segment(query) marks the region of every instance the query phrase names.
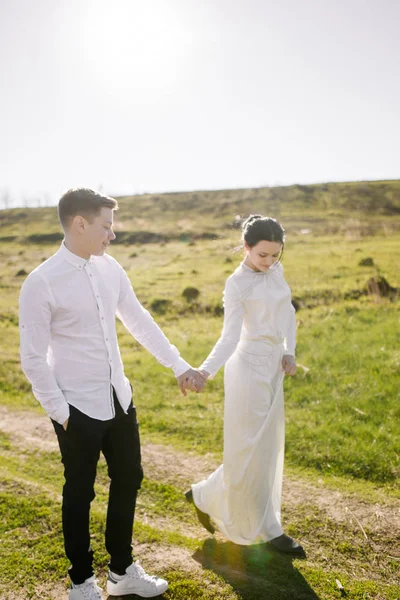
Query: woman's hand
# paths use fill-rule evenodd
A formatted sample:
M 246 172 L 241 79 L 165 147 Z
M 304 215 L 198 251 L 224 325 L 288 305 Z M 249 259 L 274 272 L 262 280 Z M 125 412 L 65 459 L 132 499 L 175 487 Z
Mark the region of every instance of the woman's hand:
M 284 355 L 282 359 L 282 369 L 285 373 L 285 375 L 293 376 L 296 374 L 297 368 L 295 357 L 291 355 Z
M 206 382 L 207 380 L 210 375 L 207 371 L 199 369 L 196 369 L 196 370 L 201 376 Z
M 177 381 L 183 395 L 186 396 L 187 394 L 187 390 L 194 391 L 198 393 L 202 391 L 206 382 L 204 376 L 196 369 L 191 368 L 185 372 L 177 377 Z

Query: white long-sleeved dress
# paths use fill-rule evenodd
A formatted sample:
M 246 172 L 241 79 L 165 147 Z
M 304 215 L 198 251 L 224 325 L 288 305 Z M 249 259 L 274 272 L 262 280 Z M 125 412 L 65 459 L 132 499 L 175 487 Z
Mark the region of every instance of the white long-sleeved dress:
M 227 280 L 224 292 L 224 324 L 221 337 L 201 367 L 214 376 L 225 363 L 224 445 L 223 464 L 206 479 L 192 486 L 194 502 L 199 509 L 210 515 L 219 530 L 232 542 L 244 545 L 265 542 L 281 535 L 281 499 L 284 451 L 284 421 L 283 374 L 281 363 L 283 354 L 295 355 L 296 325 L 290 289 L 284 278 L 282 265 L 278 262 L 265 272 L 254 271 L 243 262 Z

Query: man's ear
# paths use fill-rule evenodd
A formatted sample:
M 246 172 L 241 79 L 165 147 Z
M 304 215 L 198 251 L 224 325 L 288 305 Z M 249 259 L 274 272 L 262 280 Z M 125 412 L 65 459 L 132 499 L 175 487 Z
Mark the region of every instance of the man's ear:
M 73 219 L 71 223 L 71 230 L 75 231 L 77 233 L 81 234 L 85 232 L 87 223 L 84 217 L 80 215 L 76 215 Z

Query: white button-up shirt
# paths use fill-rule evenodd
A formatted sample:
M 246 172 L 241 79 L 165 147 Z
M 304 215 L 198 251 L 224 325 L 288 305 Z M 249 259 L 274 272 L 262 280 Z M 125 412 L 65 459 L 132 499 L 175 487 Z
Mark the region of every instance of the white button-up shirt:
M 33 393 L 51 418 L 61 424 L 69 418 L 69 404 L 95 419 L 108 420 L 114 416 L 113 387 L 122 407 L 126 411 L 131 401 L 131 386 L 124 372 L 117 339 L 115 316 L 119 317 L 129 332 L 165 366 L 172 368 L 176 378 L 191 367 L 181 358 L 177 349 L 170 343 L 149 313 L 139 302 L 133 290 L 127 275 L 119 263 L 109 255 L 93 256 L 86 260 L 70 252 L 63 243 L 59 251 L 31 272 L 21 288 L 19 304 L 20 349 L 22 369 L 32 385 Z

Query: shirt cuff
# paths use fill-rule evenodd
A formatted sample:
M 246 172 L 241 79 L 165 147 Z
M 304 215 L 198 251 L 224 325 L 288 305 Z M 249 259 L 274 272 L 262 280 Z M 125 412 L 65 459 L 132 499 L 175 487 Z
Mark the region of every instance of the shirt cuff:
M 172 367 L 175 377 L 178 377 L 187 371 L 192 368 L 191 365 L 181 358 L 179 357 L 177 361 Z
M 59 408 L 51 414 L 49 414 L 50 418 L 58 423 L 62 425 L 66 422 L 70 415 L 70 410 L 69 405 L 66 401 L 65 403 L 61 404 Z

